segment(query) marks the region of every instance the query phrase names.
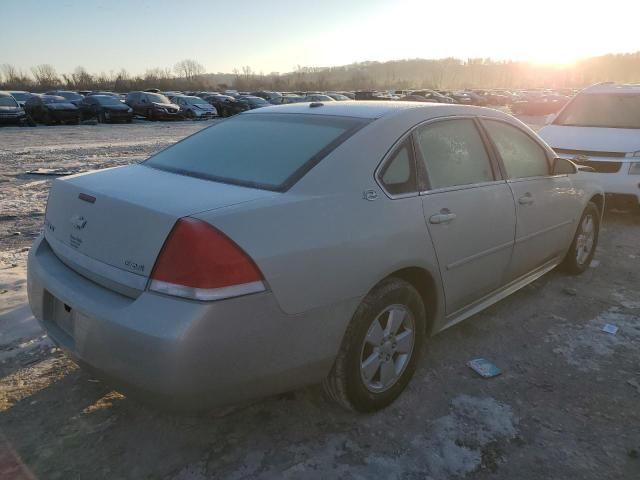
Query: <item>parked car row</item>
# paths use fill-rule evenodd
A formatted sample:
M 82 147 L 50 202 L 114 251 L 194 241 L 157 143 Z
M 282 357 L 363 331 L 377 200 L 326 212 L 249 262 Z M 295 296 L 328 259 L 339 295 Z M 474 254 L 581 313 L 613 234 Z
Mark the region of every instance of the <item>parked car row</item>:
M 262 90 L 250 92 L 240 92 L 236 90 L 187 92 L 162 92 L 158 89 L 152 88 L 144 91 L 134 91 L 124 94 L 105 91 L 87 91 L 53 90 L 40 94 L 18 91 L 8 92 L 24 111 L 26 120 L 17 123 L 34 122 L 48 124 L 61 123 L 74 124 L 91 118 L 103 123 L 122 121 L 130 123 L 135 115 L 151 120 L 209 119 L 217 116 L 228 117 L 245 111 L 268 106 L 307 102 L 331 102 L 351 100 L 378 100 L 382 101 L 399 100 L 417 102 L 455 104 L 483 106 L 509 106 L 515 115 L 544 115 L 558 112 L 575 92 L 564 90 L 523 90 L 511 91 L 503 89 L 483 90 L 448 90 L 416 89 L 385 91 L 365 90 L 352 92 L 342 91 L 312 91 L 278 92 Z

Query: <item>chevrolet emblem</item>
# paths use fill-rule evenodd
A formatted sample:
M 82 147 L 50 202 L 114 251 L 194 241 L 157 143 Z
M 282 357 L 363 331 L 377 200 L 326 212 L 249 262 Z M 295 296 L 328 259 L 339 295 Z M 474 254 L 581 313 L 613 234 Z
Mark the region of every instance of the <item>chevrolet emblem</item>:
M 75 215 L 71 217 L 70 222 L 76 229 L 80 230 L 86 227 L 87 221 L 83 216 Z

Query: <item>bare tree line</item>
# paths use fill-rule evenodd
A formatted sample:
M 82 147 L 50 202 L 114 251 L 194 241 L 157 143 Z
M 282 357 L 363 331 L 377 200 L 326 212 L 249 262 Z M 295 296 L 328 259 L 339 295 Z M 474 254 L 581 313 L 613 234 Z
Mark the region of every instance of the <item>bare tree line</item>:
M 496 61 L 486 58 L 464 60 L 451 58 L 433 60 L 413 59 L 382 62 L 364 62 L 335 67 L 297 67 L 290 73 L 257 73 L 249 65 L 234 69 L 232 73 L 206 73 L 203 65 L 192 59 L 182 60 L 171 68 L 153 68 L 140 75 L 132 75 L 124 69 L 116 72 L 94 74 L 80 66 L 70 73 L 59 74 L 53 66 L 48 64 L 35 65 L 28 73 L 8 64 L 0 65 L 0 89 L 43 91 L 55 88 L 78 90 L 105 90 L 122 92 L 153 87 L 163 90 L 222 90 L 228 88 L 243 90 L 265 89 L 280 91 L 435 88 L 440 89 L 485 88 L 579 88 L 601 81 L 640 82 L 640 52 L 628 54 L 613 54 L 585 59 L 563 68 L 511 61 Z

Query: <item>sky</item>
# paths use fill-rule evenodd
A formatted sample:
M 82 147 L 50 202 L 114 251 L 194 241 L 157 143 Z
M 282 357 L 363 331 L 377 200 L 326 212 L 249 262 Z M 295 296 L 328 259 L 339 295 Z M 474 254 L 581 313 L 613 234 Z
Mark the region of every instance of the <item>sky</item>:
M 154 67 L 171 67 L 184 58 L 196 59 L 209 72 L 229 72 L 248 64 L 256 73 L 290 72 L 298 66 L 317 67 L 340 65 L 363 61 L 383 61 L 408 58 L 485 57 L 558 65 L 569 64 L 580 58 L 602 54 L 640 51 L 638 29 L 640 0 L 575 1 L 571 0 L 463 0 L 436 2 L 424 0 L 287 0 L 224 2 L 213 0 L 0 0 L 0 64 L 8 63 L 25 70 L 36 64 L 50 63 L 61 73 L 83 66 L 92 73 L 118 71 L 123 68 L 136 75 Z

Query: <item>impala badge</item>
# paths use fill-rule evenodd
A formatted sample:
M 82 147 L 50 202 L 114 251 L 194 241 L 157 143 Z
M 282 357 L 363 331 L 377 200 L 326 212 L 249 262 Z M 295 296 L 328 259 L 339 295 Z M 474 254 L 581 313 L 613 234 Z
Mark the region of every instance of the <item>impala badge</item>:
M 77 229 L 80 230 L 86 227 L 87 221 L 83 216 L 75 215 L 71 217 L 70 221 L 73 226 Z

